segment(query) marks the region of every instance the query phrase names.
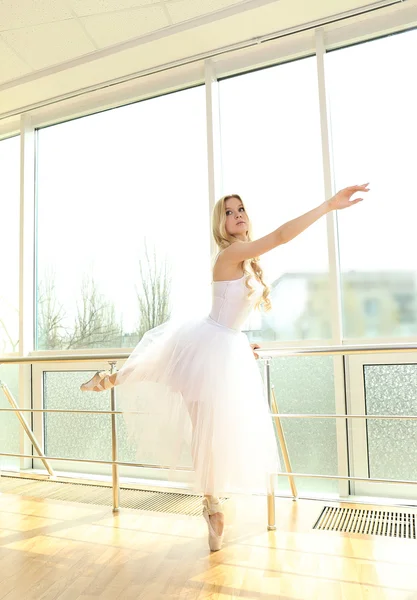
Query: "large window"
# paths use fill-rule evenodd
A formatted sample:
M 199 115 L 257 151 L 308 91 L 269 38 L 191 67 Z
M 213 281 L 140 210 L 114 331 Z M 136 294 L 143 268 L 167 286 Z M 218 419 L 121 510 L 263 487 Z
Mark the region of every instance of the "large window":
M 255 237 L 259 237 L 275 229 L 286 221 L 298 216 L 324 201 L 322 157 L 316 68 L 315 59 L 309 58 L 233 78 L 220 82 L 221 131 L 224 193 L 239 193 L 244 201 L 254 226 Z M 327 241 L 325 218 L 289 244 L 279 248 L 262 257 L 262 264 L 271 289 L 273 311 L 252 322 L 252 338 L 260 340 L 289 340 L 330 338 L 331 334 L 329 303 Z
M 416 198 L 417 80 L 415 73 L 415 58 L 417 51 L 417 30 L 332 52 L 327 56 L 333 143 L 335 178 L 337 187 L 370 181 L 372 193 L 363 203 L 338 215 L 342 279 L 344 335 L 349 338 L 361 338 L 415 336 L 417 332 L 417 242 L 415 231 L 417 212 Z
M 0 281 L 0 354 L 18 350 L 19 336 L 19 224 L 20 202 L 19 198 L 20 180 L 19 170 L 20 166 L 20 138 L 18 136 L 0 141 L 0 221 L 2 225 L 0 239 L 1 272 Z
M 180 319 L 209 312 L 211 275 L 205 89 L 200 86 L 40 129 L 36 132 L 35 290 L 25 288 L 25 303 L 35 301 L 35 351 L 133 347 L 146 331 L 170 319 Z M 332 164 L 335 188 L 370 181 L 372 191 L 362 204 L 336 214 L 340 257 L 343 339 L 402 338 L 417 335 L 417 251 L 414 233 L 417 120 L 417 81 L 413 62 L 417 52 L 417 30 L 327 53 L 326 57 L 326 90 L 329 100 Z M 309 57 L 219 81 L 222 194 L 239 193 L 246 205 L 256 239 L 325 201 L 316 57 Z M 332 414 L 343 412 L 345 404 L 350 413 L 410 414 L 414 387 L 414 357 L 385 356 L 381 363 L 350 358 L 344 372 L 333 357 L 283 357 L 272 360 L 271 377 L 280 413 Z M 264 345 L 324 344 L 332 338 L 331 294 L 336 293 L 337 277 L 330 289 L 326 218 L 322 218 L 294 240 L 261 257 L 265 278 L 271 289 L 272 311 L 255 313 L 244 326 L 250 340 Z M 413 477 L 413 456 L 404 467 L 401 457 L 414 435 L 413 423 L 349 420 L 293 418 L 281 419 L 294 472 L 325 475 L 350 473 L 357 477 Z M 0 354 L 19 350 L 19 138 L 0 141 L 0 198 L 2 274 L 0 281 Z M 58 457 L 110 459 L 110 418 L 102 415 L 33 414 L 32 421 L 37 438 L 44 440 L 46 452 Z M 31 372 L 34 408 L 109 408 L 109 393 L 92 400 L 78 388 L 95 368 L 107 368 L 108 364 L 34 365 Z M 143 437 L 138 455 L 127 439 L 123 419 L 118 419 L 119 453 L 121 460 L 163 465 L 164 445 L 143 422 Z M 21 443 L 16 415 L 5 415 L 0 424 L 0 450 L 18 452 Z M 334 493 L 347 487 L 334 480 L 302 478 L 296 483 L 302 493 Z M 110 467 L 61 461 L 56 470 L 110 474 Z M 0 374 L 18 398 L 19 367 L 0 366 Z M 122 475 L 164 479 L 164 471 L 126 469 Z M 17 468 L 21 461 L 2 457 L 0 468 Z M 350 486 L 354 493 L 374 491 L 367 482 Z M 392 445 L 389 465 L 380 462 L 388 443 Z M 286 478 L 279 478 L 278 491 L 288 490 Z M 30 397 L 21 394 L 21 405 L 30 406 Z M 408 382 L 401 395 L 395 392 L 402 381 Z M 0 394 L 0 408 L 8 405 L 6 398 Z M 178 474 L 178 482 L 186 483 L 188 475 Z M 34 468 L 44 467 L 35 459 Z
M 68 349 L 102 347 L 133 347 L 145 331 L 172 317 L 182 317 L 206 309 L 209 298 L 210 269 L 205 112 L 205 92 L 202 86 L 43 129 L 38 132 L 37 207 L 37 349 Z

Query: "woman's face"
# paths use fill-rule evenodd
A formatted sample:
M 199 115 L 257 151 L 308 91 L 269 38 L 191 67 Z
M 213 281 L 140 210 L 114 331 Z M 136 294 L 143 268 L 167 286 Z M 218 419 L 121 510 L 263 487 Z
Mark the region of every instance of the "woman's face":
M 242 201 L 234 196 L 225 200 L 226 224 L 226 230 L 228 234 L 244 241 L 247 239 L 248 225 L 248 219 Z

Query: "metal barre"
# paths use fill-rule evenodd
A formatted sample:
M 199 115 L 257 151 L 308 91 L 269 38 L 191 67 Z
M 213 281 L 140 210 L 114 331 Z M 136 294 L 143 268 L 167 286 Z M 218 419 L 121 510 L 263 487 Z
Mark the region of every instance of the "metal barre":
M 417 420 L 417 415 L 371 415 L 329 414 L 303 413 L 299 414 L 295 413 L 270 413 L 270 417 L 305 419 L 303 418 L 330 419 L 338 418 L 343 419 L 358 419 L 407 420 Z M 57 413 L 80 414 L 91 414 L 120 415 L 127 414 L 142 415 L 151 414 L 147 412 L 137 411 L 88 410 L 70 409 L 26 409 L 18 408 L 19 412 L 40 413 Z M 16 409 L 10 408 L 0 408 L 0 412 L 16 412 Z
M 141 463 L 133 463 L 121 461 L 109 461 L 89 459 L 68 458 L 45 456 L 48 460 L 52 460 L 72 462 L 77 462 L 97 464 L 125 466 L 131 467 L 148 468 L 163 470 L 170 470 L 191 472 L 194 470 L 190 467 L 178 467 L 174 468 L 167 466 L 156 465 Z M 305 473 L 291 472 L 292 477 L 322 479 L 356 481 L 363 481 L 377 483 L 391 483 L 398 484 L 417 485 L 417 480 L 408 480 L 386 479 L 362 477 L 334 475 L 315 474 Z M 34 458 L 30 455 L 8 453 L 0 453 L 0 456 L 5 456 L 19 458 Z M 288 478 L 288 472 L 279 471 L 270 474 Z
M 256 351 L 259 355 L 261 360 L 282 356 L 337 355 L 365 354 L 369 354 L 389 352 L 397 353 L 402 352 L 417 352 L 417 344 L 384 344 L 370 345 L 364 344 L 362 345 L 342 345 L 290 348 L 258 349 Z M 130 355 L 130 353 L 114 353 L 112 354 L 52 355 L 35 356 L 17 357 L 0 357 L 0 364 L 46 363 L 51 362 L 61 363 L 70 362 L 79 362 L 100 361 L 107 362 L 110 360 L 126 360 Z
M 176 467 L 175 469 L 171 467 L 163 465 L 157 465 L 141 463 L 133 463 L 121 461 L 110 461 L 91 459 L 72 458 L 62 457 L 53 457 L 45 455 L 46 460 L 73 462 L 87 463 L 109 465 L 114 465 L 154 469 L 182 471 L 192 472 L 194 470 L 190 467 Z M 0 453 L 0 456 L 5 456 L 17 458 L 25 458 L 34 459 L 33 455 L 10 453 Z
M 408 352 L 412 353 L 417 351 L 417 344 L 394 344 L 388 345 L 384 344 L 376 345 L 367 345 L 346 345 L 296 348 L 285 348 L 281 349 L 277 348 L 265 349 L 260 348 L 255 351 L 259 355 L 260 359 L 265 360 L 269 358 L 273 358 L 285 356 L 303 356 L 326 355 L 344 355 L 367 354 L 374 354 L 391 352 L 394 353 Z
M 112 354 L 71 355 L 51 355 L 37 356 L 15 357 L 0 357 L 0 364 L 47 363 L 52 362 L 56 363 L 75 362 L 93 362 L 100 361 L 107 362 L 111 360 L 126 360 L 130 355 L 130 353 L 116 353 Z

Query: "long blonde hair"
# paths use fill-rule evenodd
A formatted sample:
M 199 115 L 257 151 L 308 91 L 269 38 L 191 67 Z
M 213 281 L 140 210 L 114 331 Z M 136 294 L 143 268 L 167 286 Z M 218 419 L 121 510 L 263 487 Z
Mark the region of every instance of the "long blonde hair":
M 213 209 L 212 218 L 212 230 L 213 236 L 219 251 L 220 252 L 235 242 L 237 238 L 226 231 L 226 208 L 225 203 L 227 199 L 235 198 L 241 202 L 244 207 L 243 202 L 240 196 L 236 194 L 223 196 L 219 201 L 217 201 Z M 271 303 L 269 295 L 270 290 L 263 280 L 263 271 L 259 262 L 259 256 L 243 261 L 243 271 L 246 276 L 245 285 L 250 291 L 249 295 L 252 295 L 254 291 L 249 282 L 252 274 L 252 272 L 256 279 L 263 287 L 263 293 L 256 305 L 257 309 L 262 305 L 267 312 L 271 309 Z M 248 224 L 247 241 L 252 241 L 252 225 L 248 216 Z

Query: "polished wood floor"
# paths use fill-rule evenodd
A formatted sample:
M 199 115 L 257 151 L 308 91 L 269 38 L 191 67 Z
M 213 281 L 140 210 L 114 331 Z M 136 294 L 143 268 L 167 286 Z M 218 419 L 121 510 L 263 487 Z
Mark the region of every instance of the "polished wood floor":
M 206 541 L 206 526 L 202 518 L 126 510 L 115 517 L 108 508 L 1 494 L 0 499 L 0 600 L 155 600 L 169 598 L 188 600 L 225 600 L 231 598 L 253 600 L 417 600 L 417 541 L 320 532 L 311 529 L 323 506 L 321 502 L 277 500 L 277 532 L 266 531 L 265 499 L 261 498 L 237 498 L 234 524 L 228 528 L 224 549 L 210 555 Z

